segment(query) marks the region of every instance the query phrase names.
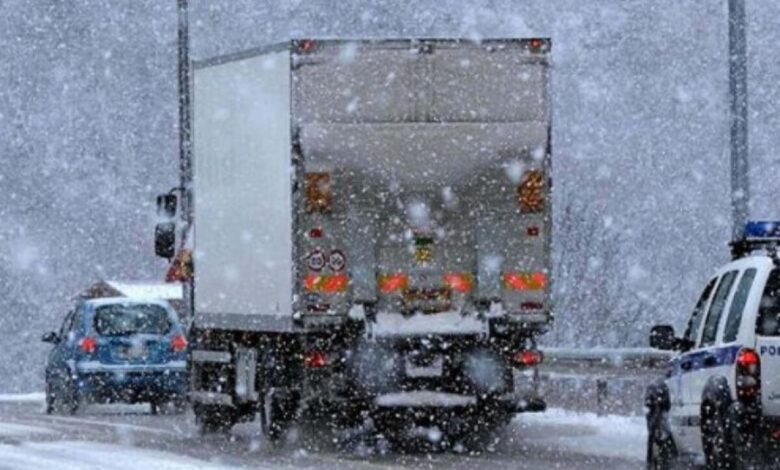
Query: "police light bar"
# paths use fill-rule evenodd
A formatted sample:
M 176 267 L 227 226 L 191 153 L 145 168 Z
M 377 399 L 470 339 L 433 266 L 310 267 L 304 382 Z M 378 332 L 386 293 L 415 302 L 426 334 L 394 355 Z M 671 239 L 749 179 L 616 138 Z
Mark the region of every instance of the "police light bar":
M 748 221 L 744 230 L 744 237 L 747 239 L 780 239 L 780 221 Z
M 780 246 L 780 221 L 748 221 L 745 226 L 741 239 L 734 240 L 729 243 L 731 249 L 732 259 L 738 259 L 748 255 L 755 250 L 762 249 L 769 252 L 776 263 L 780 263 L 780 259 L 776 257 L 777 248 Z

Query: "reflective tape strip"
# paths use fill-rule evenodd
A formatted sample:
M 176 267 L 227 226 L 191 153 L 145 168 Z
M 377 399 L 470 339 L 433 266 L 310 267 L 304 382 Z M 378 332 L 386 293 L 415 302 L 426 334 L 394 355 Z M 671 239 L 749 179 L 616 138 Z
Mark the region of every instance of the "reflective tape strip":
M 193 349 L 191 359 L 195 362 L 229 363 L 231 363 L 232 360 L 230 352 L 224 351 L 195 350 L 194 350 Z
M 96 361 L 86 361 L 77 363 L 76 367 L 79 372 L 146 372 L 169 371 L 182 372 L 186 370 L 186 361 L 181 360 L 160 364 L 106 364 Z

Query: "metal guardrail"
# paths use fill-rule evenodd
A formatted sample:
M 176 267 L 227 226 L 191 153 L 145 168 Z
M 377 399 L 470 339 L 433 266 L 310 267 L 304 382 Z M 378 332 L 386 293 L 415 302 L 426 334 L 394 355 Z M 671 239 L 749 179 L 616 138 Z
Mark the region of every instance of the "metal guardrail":
M 587 411 L 605 414 L 641 415 L 643 411 L 643 399 L 646 386 L 661 377 L 664 369 L 673 353 L 648 348 L 600 349 L 542 348 L 545 358 L 539 369 L 545 395 L 549 405 L 580 411 Z
M 663 369 L 674 353 L 649 348 L 595 349 L 542 348 L 545 366 L 551 367 L 574 366 L 578 368 L 615 369 L 629 369 L 633 368 L 650 369 Z

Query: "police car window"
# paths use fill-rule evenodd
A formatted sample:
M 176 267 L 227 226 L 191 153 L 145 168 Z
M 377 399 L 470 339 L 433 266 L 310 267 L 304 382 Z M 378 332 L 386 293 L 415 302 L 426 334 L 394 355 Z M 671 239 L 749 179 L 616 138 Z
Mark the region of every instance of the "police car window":
M 712 279 L 707 285 L 701 295 L 696 305 L 688 323 L 684 336 L 684 338 L 688 344 L 693 345 L 696 341 L 703 313 L 708 301 L 716 280 Z
M 721 280 L 715 293 L 712 300 L 707 318 L 705 322 L 700 345 L 703 347 L 714 344 L 718 328 L 725 306 L 727 300 L 738 271 L 731 271 L 722 276 Z
M 780 336 L 780 270 L 774 269 L 770 274 L 760 302 L 756 329 L 757 335 L 770 336 Z
M 745 271 L 740 279 L 732 301 L 724 330 L 723 341 L 725 343 L 736 341 L 744 309 L 757 272 L 753 267 Z

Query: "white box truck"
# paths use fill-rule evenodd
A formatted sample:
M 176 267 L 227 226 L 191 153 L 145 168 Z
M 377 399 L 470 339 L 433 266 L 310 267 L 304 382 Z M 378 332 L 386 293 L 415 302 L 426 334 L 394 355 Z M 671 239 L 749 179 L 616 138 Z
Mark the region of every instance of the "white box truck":
M 544 410 L 545 404 L 537 389 L 535 367 L 541 360 L 535 340 L 551 323 L 551 187 L 550 40 L 533 38 L 484 40 L 295 40 L 281 45 L 194 63 L 192 88 L 193 130 L 191 177 L 187 176 L 183 209 L 189 236 L 176 260 L 184 265 L 192 298 L 191 399 L 198 420 L 208 429 L 224 428 L 259 414 L 270 437 L 278 438 L 293 420 L 318 417 L 335 426 L 354 424 L 368 418 L 387 431 L 431 424 L 453 437 L 501 426 L 516 412 Z M 173 223 L 158 227 L 157 252 L 170 257 Z M 163 210 L 173 201 L 162 197 Z

